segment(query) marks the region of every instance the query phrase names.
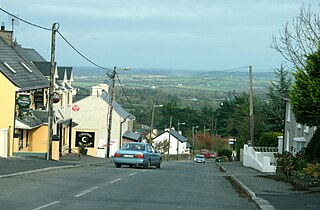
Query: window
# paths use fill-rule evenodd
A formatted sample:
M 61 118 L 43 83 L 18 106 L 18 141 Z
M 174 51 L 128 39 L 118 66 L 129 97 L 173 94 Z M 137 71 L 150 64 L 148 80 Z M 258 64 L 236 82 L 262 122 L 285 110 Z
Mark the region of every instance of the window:
M 31 73 L 33 72 L 27 65 L 22 62 L 21 61 L 21 65 Z
M 23 130 L 20 129 L 19 132 L 19 150 L 22 150 L 23 148 L 23 141 L 24 135 L 23 134 Z
M 15 74 L 17 73 L 8 63 L 4 62 L 3 63 L 4 65 Z

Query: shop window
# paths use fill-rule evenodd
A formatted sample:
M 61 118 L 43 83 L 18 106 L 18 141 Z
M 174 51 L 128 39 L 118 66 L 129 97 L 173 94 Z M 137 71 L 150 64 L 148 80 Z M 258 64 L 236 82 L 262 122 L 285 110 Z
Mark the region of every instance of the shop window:
M 24 148 L 23 145 L 23 141 L 24 135 L 22 134 L 24 134 L 23 130 L 19 130 L 19 150 L 22 150 Z

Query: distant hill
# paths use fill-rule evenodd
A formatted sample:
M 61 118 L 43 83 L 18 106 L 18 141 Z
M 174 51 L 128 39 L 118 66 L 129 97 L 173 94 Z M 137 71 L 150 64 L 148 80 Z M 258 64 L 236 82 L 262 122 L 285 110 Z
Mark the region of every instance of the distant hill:
M 195 76 L 202 77 L 200 76 L 207 77 L 217 77 L 227 75 L 239 75 L 244 76 L 242 75 L 248 74 L 248 70 L 245 69 L 235 73 L 232 72 L 232 70 L 217 71 L 197 70 L 193 70 L 171 69 L 148 68 L 138 68 L 134 67 L 136 68 L 132 68 L 128 71 L 117 71 L 121 74 L 128 75 L 148 75 L 173 76 Z M 104 76 L 106 75 L 108 71 L 97 67 L 74 66 L 76 67 L 73 67 L 74 71 L 74 76 L 78 77 L 85 76 Z M 274 72 L 255 72 L 254 70 L 254 76 L 256 76 L 260 77 L 260 76 L 269 78 L 273 76 Z M 106 69 L 110 69 L 111 72 L 114 68 L 112 67 L 106 67 Z

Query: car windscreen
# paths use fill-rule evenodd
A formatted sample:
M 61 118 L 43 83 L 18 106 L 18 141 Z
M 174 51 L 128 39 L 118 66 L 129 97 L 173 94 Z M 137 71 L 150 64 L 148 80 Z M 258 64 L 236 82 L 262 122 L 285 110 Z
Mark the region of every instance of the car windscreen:
M 138 150 L 142 151 L 145 150 L 145 145 L 141 144 L 125 144 L 120 148 L 123 150 Z

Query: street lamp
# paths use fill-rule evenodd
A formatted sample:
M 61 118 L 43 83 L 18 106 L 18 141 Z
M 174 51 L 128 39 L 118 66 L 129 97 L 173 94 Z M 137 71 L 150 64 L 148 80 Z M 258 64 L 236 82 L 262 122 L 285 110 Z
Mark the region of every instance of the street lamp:
M 177 137 L 177 161 L 179 158 L 179 140 Z M 184 125 L 187 123 L 183 122 L 182 123 L 178 122 L 178 130 L 177 130 L 180 135 L 179 131 L 180 133 L 180 125 Z
M 162 104 L 158 105 L 154 104 L 156 103 L 155 99 L 152 107 L 152 114 L 151 121 L 150 136 L 150 140 L 149 138 L 150 143 L 152 143 L 152 139 L 153 127 L 154 118 L 155 108 L 158 107 L 163 107 L 163 105 Z
M 193 146 L 193 154 L 195 154 L 194 151 L 195 153 L 194 149 L 195 151 L 195 137 L 194 136 L 195 128 L 198 128 L 200 126 L 193 126 L 192 128 L 192 132 Z

